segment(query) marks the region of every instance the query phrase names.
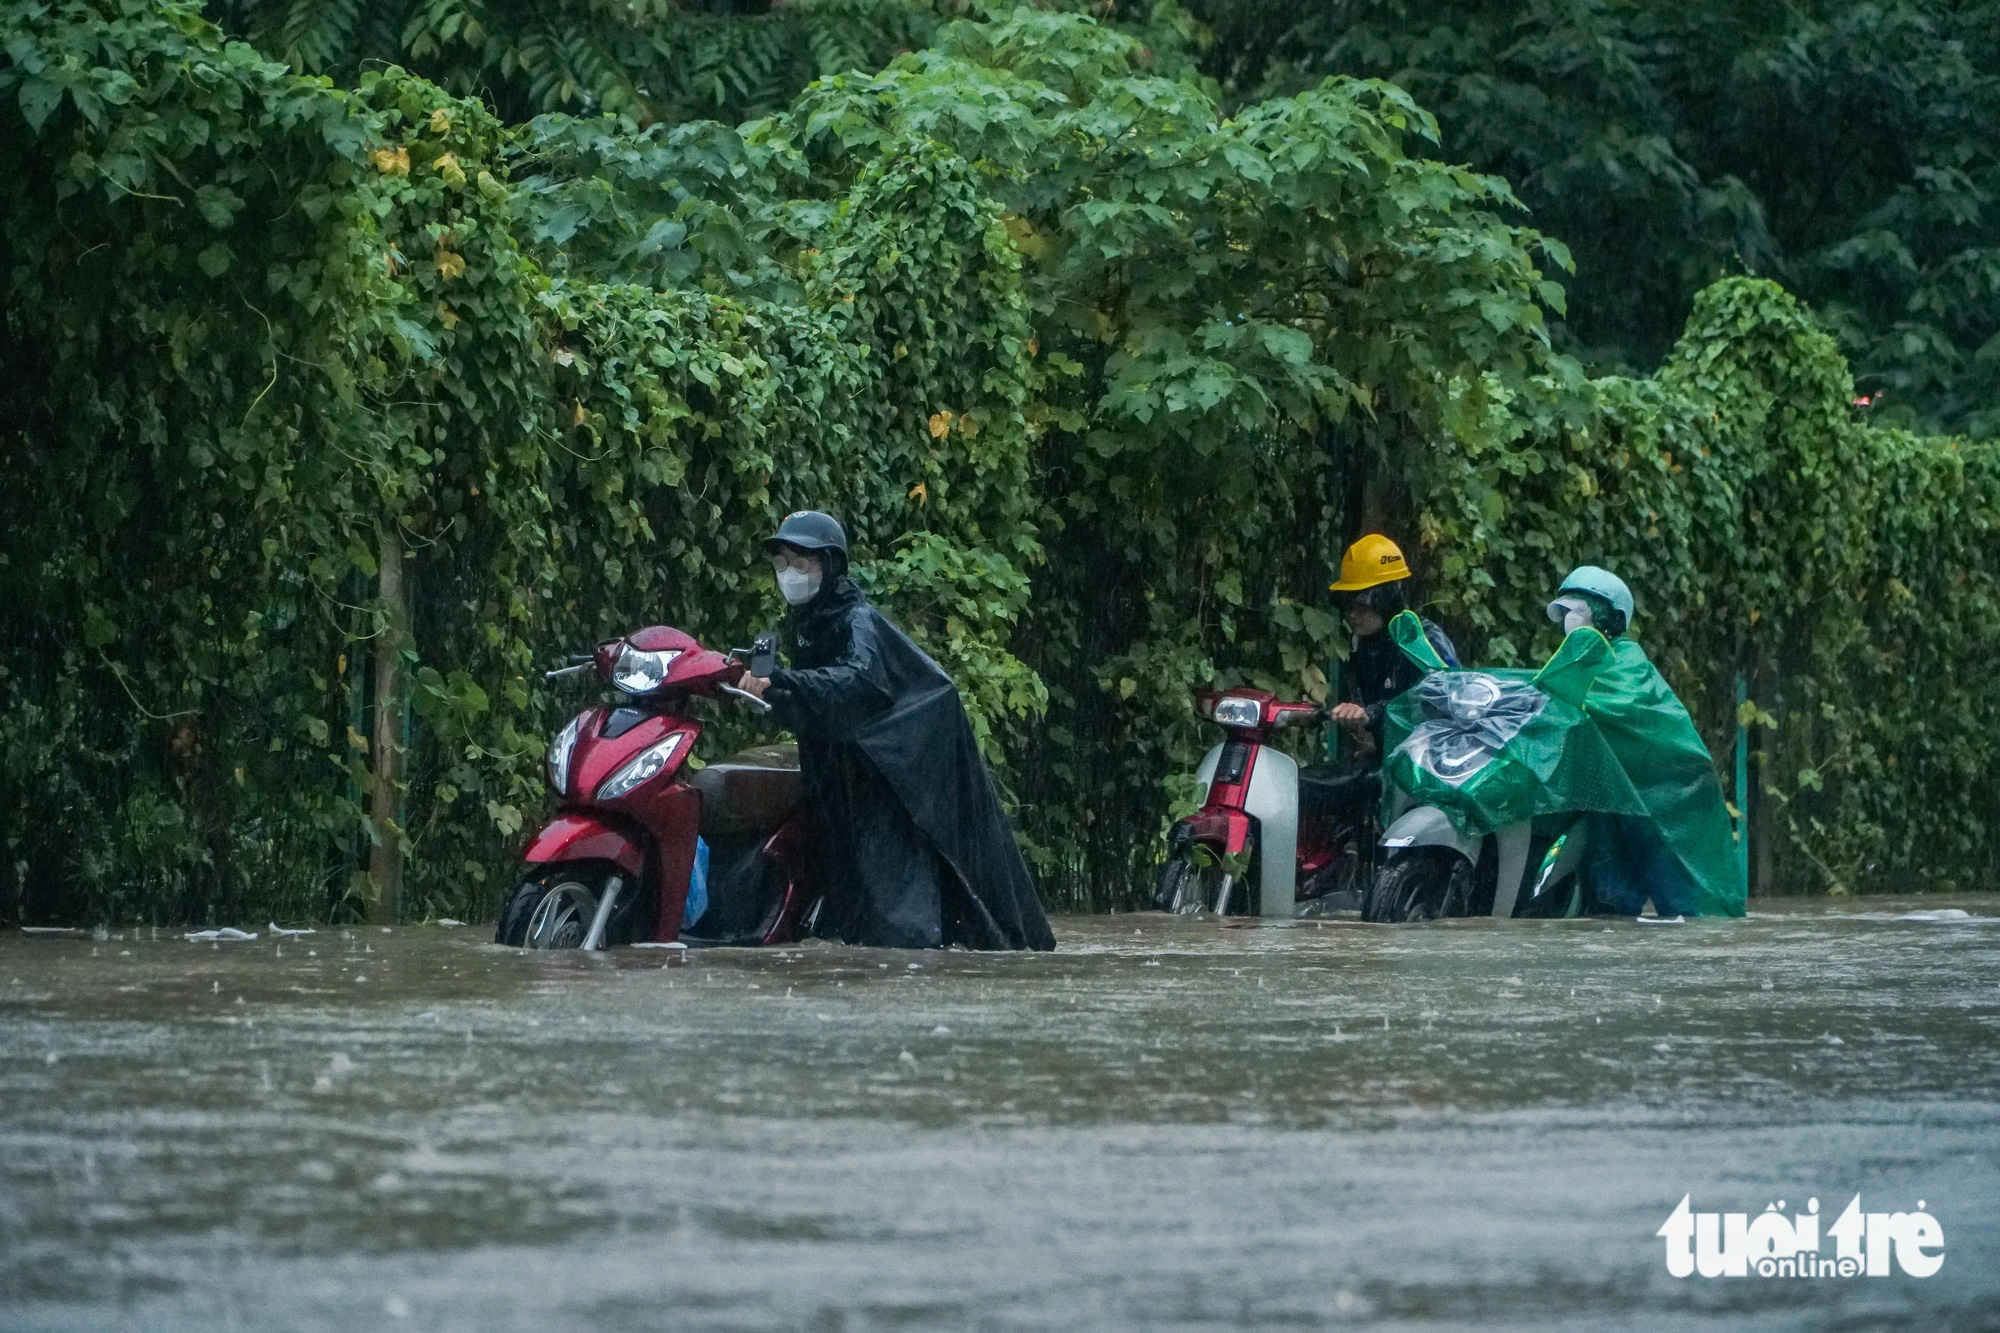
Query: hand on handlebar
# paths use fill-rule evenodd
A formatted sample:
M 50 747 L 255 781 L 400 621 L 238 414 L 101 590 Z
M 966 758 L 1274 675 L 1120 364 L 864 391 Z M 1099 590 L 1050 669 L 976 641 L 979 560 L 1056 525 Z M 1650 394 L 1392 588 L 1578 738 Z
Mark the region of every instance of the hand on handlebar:
M 753 676 L 746 671 L 738 680 L 737 687 L 761 700 L 764 699 L 766 691 L 771 683 L 768 677 Z
M 1367 712 L 1361 705 L 1350 702 L 1343 702 L 1333 707 L 1329 714 L 1330 720 L 1351 732 L 1365 731 L 1367 727 Z

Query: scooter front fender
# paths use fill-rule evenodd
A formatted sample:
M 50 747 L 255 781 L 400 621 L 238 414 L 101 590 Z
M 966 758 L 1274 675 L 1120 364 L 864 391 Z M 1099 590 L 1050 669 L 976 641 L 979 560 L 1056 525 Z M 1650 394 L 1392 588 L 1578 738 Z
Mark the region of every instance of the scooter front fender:
M 1251 828 L 1251 821 L 1248 815 L 1239 810 L 1223 807 L 1205 807 L 1182 821 L 1172 837 L 1179 843 L 1201 843 L 1223 854 L 1241 853 L 1247 843 Z
M 1480 840 L 1460 833 L 1452 824 L 1443 811 L 1433 806 L 1419 806 L 1404 811 L 1383 833 L 1380 844 L 1386 853 L 1417 846 L 1440 846 L 1449 848 L 1476 865 L 1480 855 Z
M 631 835 L 594 815 L 583 813 L 560 814 L 541 830 L 522 855 L 528 864 L 545 864 L 585 860 L 614 862 L 637 882 L 643 878 L 645 863 L 644 849 Z

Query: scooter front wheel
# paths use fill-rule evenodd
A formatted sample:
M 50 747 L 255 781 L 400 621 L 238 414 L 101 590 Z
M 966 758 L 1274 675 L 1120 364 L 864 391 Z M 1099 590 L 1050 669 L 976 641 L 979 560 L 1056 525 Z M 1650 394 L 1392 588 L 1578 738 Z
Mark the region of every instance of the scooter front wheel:
M 1189 915 L 1211 910 L 1219 889 L 1222 870 L 1218 864 L 1199 865 L 1190 857 L 1180 856 L 1170 860 L 1163 868 L 1156 896 L 1156 905 L 1160 910 L 1174 914 Z
M 611 872 L 584 868 L 567 868 L 524 881 L 517 886 L 502 909 L 496 940 L 502 944 L 531 949 L 582 948 L 598 918 L 610 883 Z M 603 943 L 621 939 L 636 895 L 628 885 L 620 885 L 621 892 L 612 902 Z
M 1163 868 L 1154 903 L 1161 910 L 1180 915 L 1219 913 L 1243 909 L 1247 891 L 1243 886 L 1247 876 L 1230 874 L 1211 851 L 1196 849 L 1171 858 Z
M 1410 922 L 1465 915 L 1471 865 L 1463 857 L 1446 847 L 1426 847 L 1411 848 L 1400 852 L 1379 870 L 1363 902 L 1363 920 L 1380 923 Z

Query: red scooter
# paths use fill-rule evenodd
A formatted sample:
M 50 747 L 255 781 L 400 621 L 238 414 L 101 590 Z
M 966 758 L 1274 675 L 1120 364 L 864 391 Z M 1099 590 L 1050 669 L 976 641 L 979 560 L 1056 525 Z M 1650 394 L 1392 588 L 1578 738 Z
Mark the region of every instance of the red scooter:
M 1276 729 L 1317 724 L 1328 717 L 1326 708 L 1311 702 L 1284 702 L 1268 691 L 1239 687 L 1225 692 L 1205 691 L 1196 694 L 1198 712 L 1224 729 L 1227 738 L 1209 751 L 1196 775 L 1204 794 L 1198 811 L 1173 825 L 1154 905 L 1173 913 L 1215 912 L 1280 917 L 1311 916 L 1358 907 L 1371 872 L 1376 823 L 1372 801 L 1345 802 L 1364 806 L 1368 812 L 1351 828 L 1330 814 L 1302 813 L 1302 788 L 1367 780 L 1344 774 L 1328 779 L 1311 770 L 1302 774 L 1294 758 L 1269 743 Z M 1309 800 L 1308 807 L 1336 803 Z
M 706 649 L 678 629 L 654 626 L 600 645 L 549 678 L 592 672 L 622 698 L 581 712 L 559 733 L 547 752 L 548 777 L 558 811 L 523 853 L 528 871 L 502 906 L 497 942 L 526 948 L 596 948 L 644 941 L 747 945 L 791 942 L 809 933 L 818 912 L 810 819 L 800 807 L 800 772 L 794 747 L 761 747 L 694 770 L 688 763 L 703 724 L 691 714 L 695 699 L 731 696 L 768 710 L 768 704 L 736 686 L 746 670 L 768 676 L 775 656 L 775 636 L 760 636 L 754 648 L 736 656 Z M 707 843 L 707 908 L 695 921 L 683 921 L 699 841 Z

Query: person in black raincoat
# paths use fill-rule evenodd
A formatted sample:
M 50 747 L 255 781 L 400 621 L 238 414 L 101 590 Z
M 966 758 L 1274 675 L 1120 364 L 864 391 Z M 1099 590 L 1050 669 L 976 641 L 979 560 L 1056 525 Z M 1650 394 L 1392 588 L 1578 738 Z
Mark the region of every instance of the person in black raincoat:
M 1352 736 L 1360 753 L 1346 763 L 1315 765 L 1300 771 L 1301 813 L 1351 826 L 1379 803 L 1383 723 L 1388 702 L 1419 682 L 1424 674 L 1393 641 L 1384 627 L 1408 603 L 1402 587 L 1412 574 L 1400 548 L 1386 536 L 1371 533 L 1354 542 L 1343 555 L 1340 579 L 1329 589 L 1342 595 L 1342 608 L 1352 636 L 1343 674 L 1343 699 L 1331 709 L 1329 718 Z M 1458 666 L 1454 647 L 1442 628 L 1423 618 L 1425 636 L 1448 666 Z
M 954 683 L 939 666 L 872 606 L 846 573 L 847 538 L 838 522 L 824 513 L 804 511 L 789 515 L 766 545 L 788 604 L 791 667 L 742 684 L 771 704 L 775 721 L 798 736 L 805 799 L 819 826 L 825 901 L 816 932 L 854 944 L 918 948 L 1053 949 L 1054 938 L 983 761 Z

